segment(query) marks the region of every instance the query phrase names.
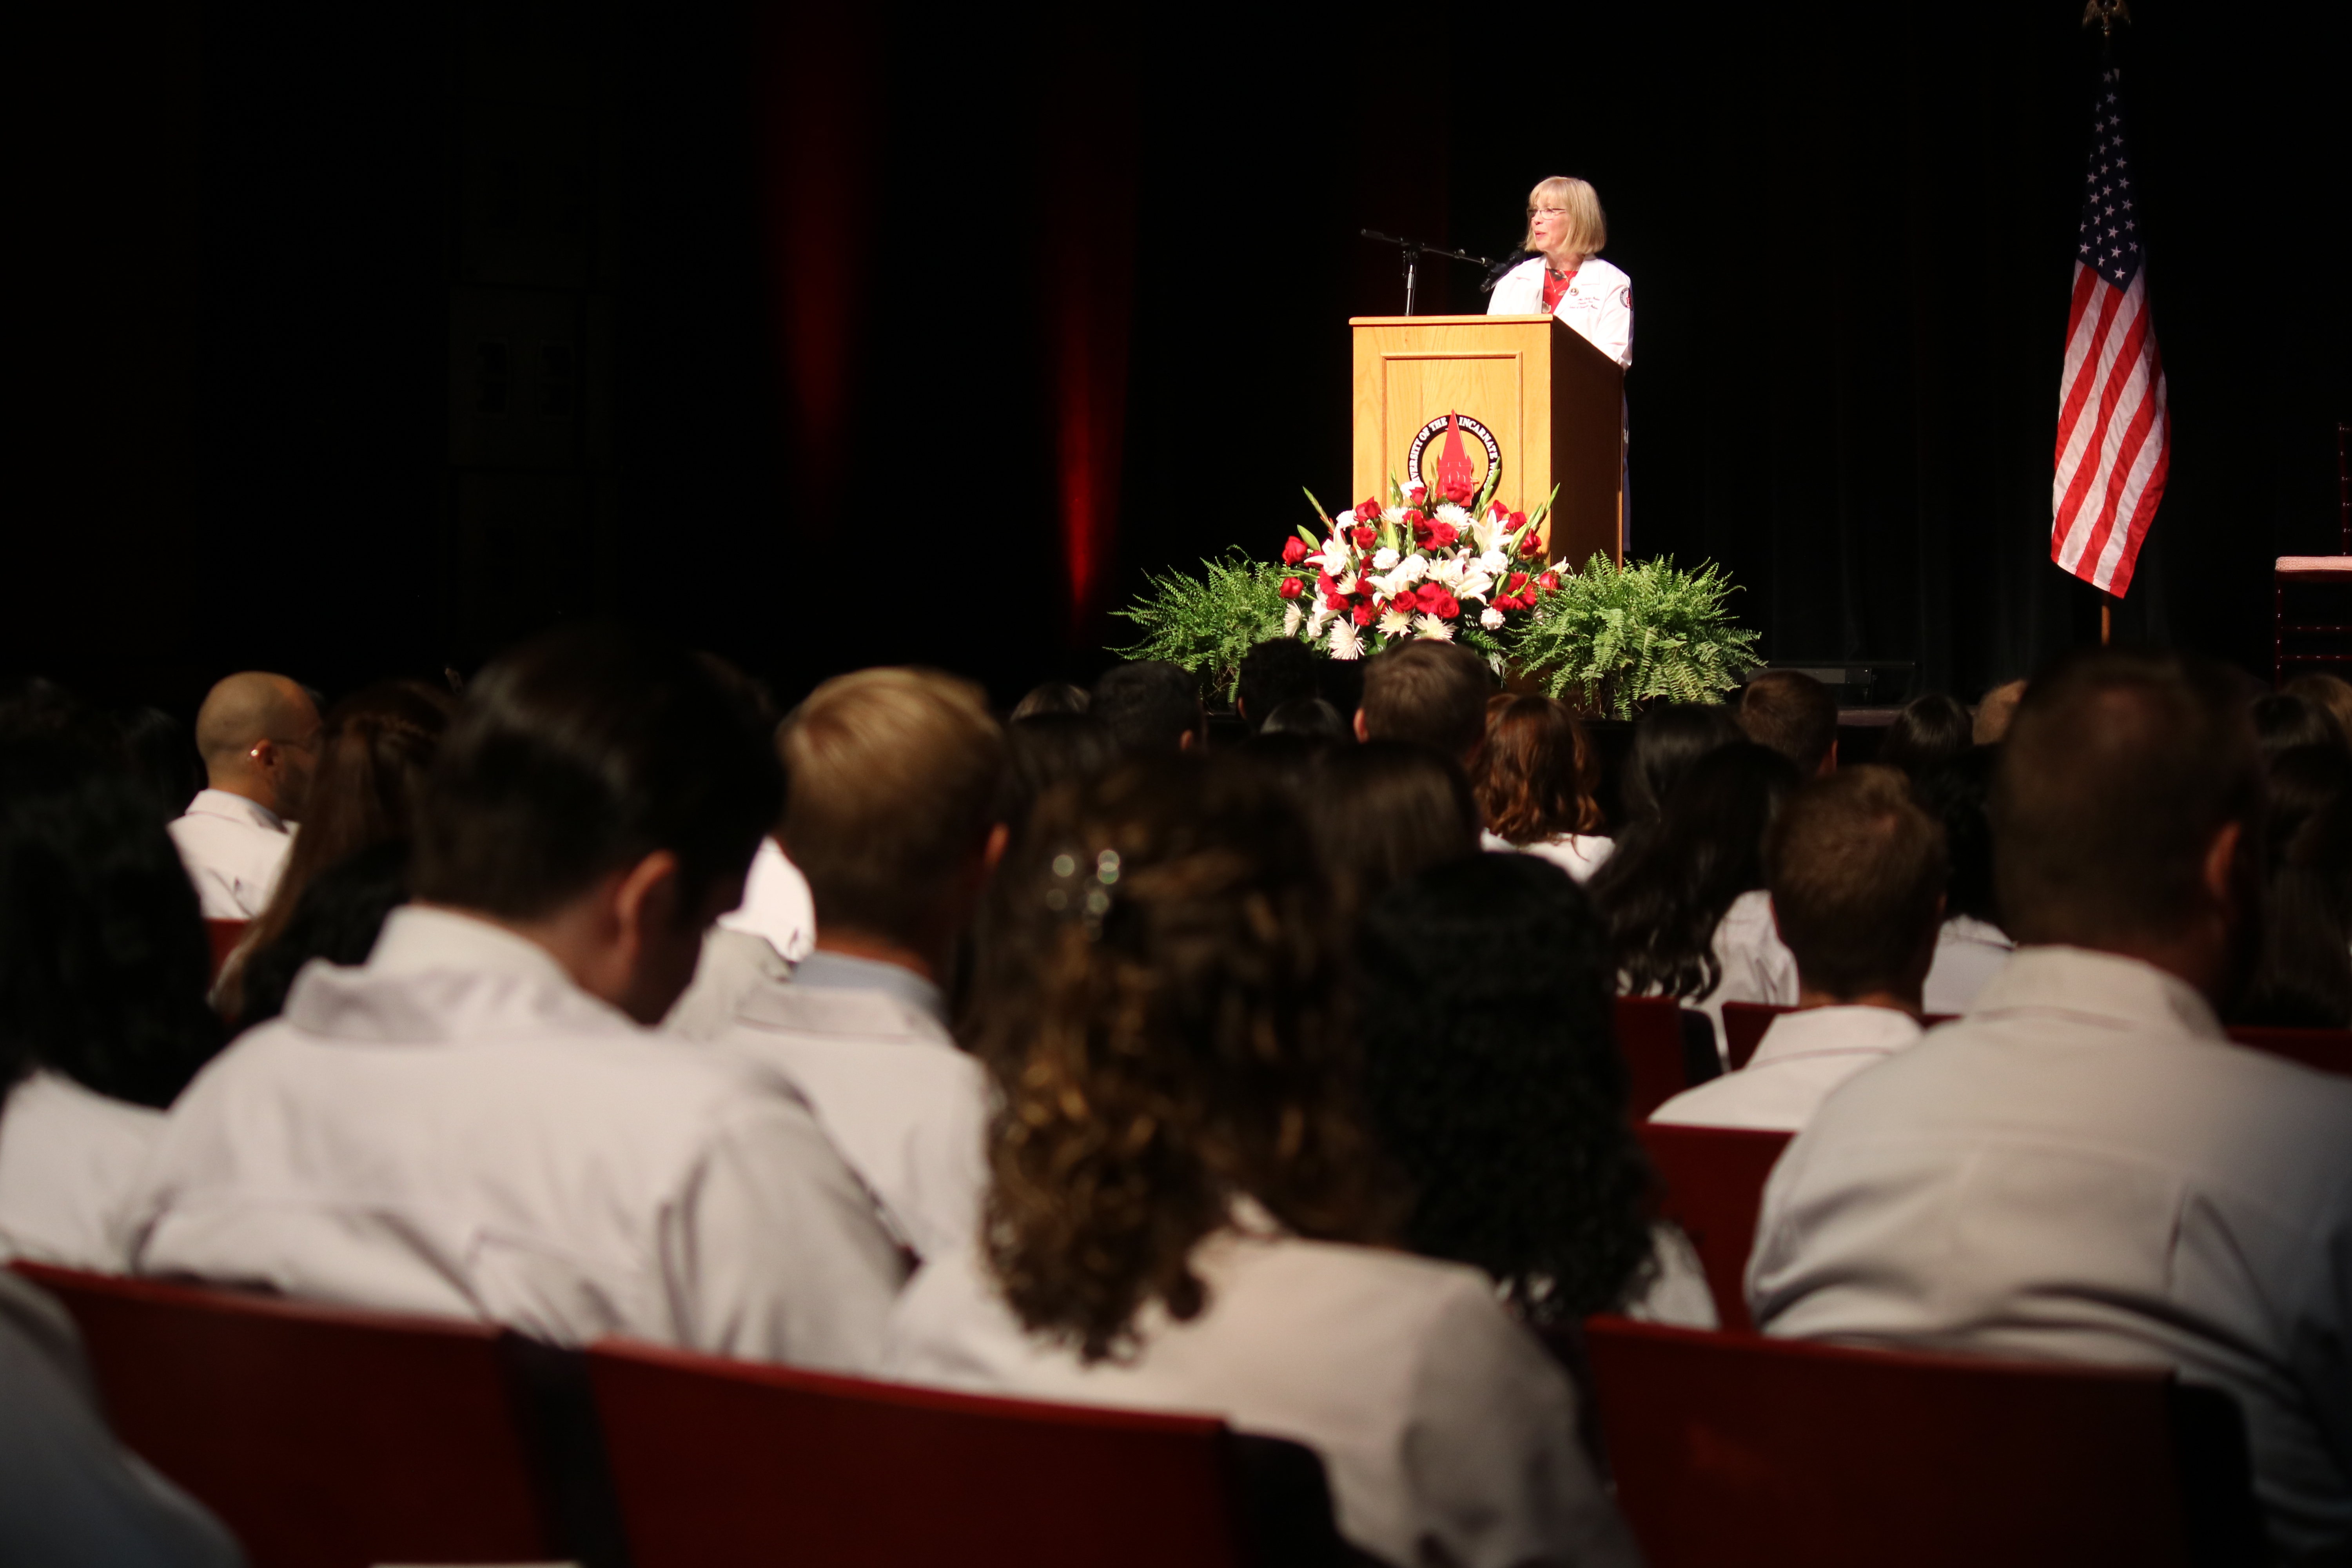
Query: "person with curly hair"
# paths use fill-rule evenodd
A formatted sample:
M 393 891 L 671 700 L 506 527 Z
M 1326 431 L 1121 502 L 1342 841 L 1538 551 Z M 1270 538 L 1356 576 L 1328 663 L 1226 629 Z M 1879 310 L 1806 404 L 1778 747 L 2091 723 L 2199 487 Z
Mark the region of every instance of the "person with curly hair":
M 205 1002 L 210 959 L 194 890 L 151 793 L 123 769 L 105 767 L 58 742 L 0 744 L 0 1254 L 112 1272 L 124 1264 L 116 1224 L 131 1199 L 138 1174 L 164 1131 L 163 1111 L 223 1043 L 223 1029 Z
M 1780 804 L 1801 783 L 1798 768 L 1784 754 L 1759 743 L 1742 742 L 1713 749 L 1695 762 L 1667 801 L 1656 831 L 1614 855 L 1592 880 L 1591 892 L 1606 923 L 1622 994 L 1680 997 L 1708 1015 L 1727 1063 L 1720 1014 L 1724 1001 L 1738 1000 L 1791 1005 L 1799 999 L 1795 961 L 1775 932 L 1762 861 L 1762 842 Z
M 924 1268 L 894 1310 L 883 1366 L 907 1381 L 1096 1404 L 1216 1412 L 1241 1430 L 1308 1444 L 1328 1467 L 1340 1533 L 1355 1547 L 1393 1563 L 1633 1563 L 1635 1548 L 1576 1440 L 1574 1396 L 1565 1377 L 1476 1270 L 1391 1249 L 1393 1205 L 1360 1108 L 1360 1073 L 1324 885 L 1299 816 L 1254 770 L 1217 760 L 1158 759 L 1059 794 L 1043 807 L 1031 849 L 1002 868 L 999 895 L 1010 915 L 981 973 L 970 1045 L 992 1070 L 1002 1100 L 992 1126 L 985 1236 L 977 1247 Z
M 1533 695 L 1504 695 L 1488 703 L 1486 738 L 1473 786 L 1486 825 L 1483 842 L 1489 849 L 1515 849 L 1553 861 L 1580 882 L 1589 879 L 1614 849 L 1612 838 L 1600 832 L 1604 816 L 1593 792 L 1598 763 L 1586 733 L 1565 705 L 1553 699 Z
M 1403 1237 L 1420 1254 L 1473 1265 L 1493 1277 L 1514 1311 L 1533 1324 L 1572 1324 L 1595 1312 L 1625 1310 L 1709 1329 L 1718 1326 L 1701 1267 L 1685 1239 L 1666 1226 L 1654 1238 L 1644 1216 L 1650 1170 L 1626 1116 L 1626 1070 L 1613 1041 L 1605 936 L 1588 899 L 1558 867 L 1533 857 L 1489 854 L 1435 867 L 1393 889 L 1365 914 L 1354 956 L 1370 1100 L 1383 1146 L 1410 1181 L 1414 1197 Z

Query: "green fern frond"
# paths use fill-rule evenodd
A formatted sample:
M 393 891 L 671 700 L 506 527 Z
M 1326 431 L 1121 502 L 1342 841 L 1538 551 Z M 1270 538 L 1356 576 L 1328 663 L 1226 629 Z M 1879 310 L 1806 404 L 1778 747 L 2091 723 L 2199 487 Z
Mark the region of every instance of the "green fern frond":
M 1130 605 L 1111 613 L 1132 623 L 1141 634 L 1134 644 L 1108 650 L 1123 659 L 1164 659 L 1182 667 L 1230 702 L 1237 684 L 1241 658 L 1259 642 L 1282 636 L 1285 606 L 1278 586 L 1287 573 L 1279 565 L 1249 558 L 1237 549 L 1223 559 L 1203 561 L 1202 576 L 1192 577 L 1175 572 L 1147 576 L 1146 591 Z
M 1574 688 L 1587 710 L 1627 719 L 1653 701 L 1712 701 L 1737 686 L 1755 662 L 1756 633 L 1736 626 L 1725 603 L 1735 587 L 1713 563 L 1693 573 L 1675 567 L 1670 557 L 1620 566 L 1597 553 L 1581 573 L 1563 575 L 1559 591 L 1546 595 L 1513 641 L 1512 652 L 1520 668 L 1540 678 L 1549 694 L 1558 698 Z

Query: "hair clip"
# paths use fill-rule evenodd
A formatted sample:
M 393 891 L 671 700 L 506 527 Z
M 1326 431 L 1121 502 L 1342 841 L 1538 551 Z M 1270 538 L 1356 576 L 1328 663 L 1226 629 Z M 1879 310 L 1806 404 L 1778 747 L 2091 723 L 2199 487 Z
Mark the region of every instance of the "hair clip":
M 1113 907 L 1111 889 L 1120 879 L 1121 860 L 1117 851 L 1106 848 L 1096 855 L 1091 877 L 1081 876 L 1081 863 L 1078 856 L 1066 852 L 1055 855 L 1050 865 L 1056 882 L 1047 889 L 1044 899 L 1047 909 L 1066 918 L 1083 918 L 1090 941 L 1099 937 L 1102 922 Z

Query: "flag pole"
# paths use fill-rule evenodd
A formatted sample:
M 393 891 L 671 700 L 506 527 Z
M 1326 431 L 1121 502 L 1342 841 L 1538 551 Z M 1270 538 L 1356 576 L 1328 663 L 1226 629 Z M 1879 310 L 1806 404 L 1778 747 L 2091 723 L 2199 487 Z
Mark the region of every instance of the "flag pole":
M 2115 601 L 2112 595 L 2102 591 L 2100 608 L 2100 644 L 2103 647 L 2110 645 L 2112 637 L 2112 611 Z

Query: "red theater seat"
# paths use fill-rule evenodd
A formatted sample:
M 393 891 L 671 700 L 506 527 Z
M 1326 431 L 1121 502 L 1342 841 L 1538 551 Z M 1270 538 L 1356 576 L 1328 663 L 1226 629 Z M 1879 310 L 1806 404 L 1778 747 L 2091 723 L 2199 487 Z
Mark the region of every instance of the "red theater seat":
M 2229 1037 L 2239 1044 L 2292 1059 L 2313 1068 L 2335 1074 L 2352 1074 L 2352 1031 L 2241 1026 L 2228 1028 Z
M 2013 1363 L 1695 1332 L 1610 1319 L 1587 1322 L 1587 1354 L 1619 1500 L 1653 1568 L 1771 1567 L 2045 1568 L 2096 1563 L 2161 1565 L 2263 1562 L 2260 1522 L 2249 1488 L 2242 1423 L 2226 1394 L 2180 1385 L 2163 1369 Z
M 213 1510 L 243 1543 L 254 1568 L 364 1568 L 380 1563 L 550 1562 L 564 1555 L 515 1394 L 509 1335 L 482 1325 L 351 1310 L 16 1263 L 16 1271 L 62 1300 L 79 1327 L 114 1431 L 131 1450 Z
M 1723 1020 L 1729 1066 L 1733 1071 L 1744 1068 L 1752 1058 L 1759 1044 L 1774 1018 L 1790 1009 L 1776 1005 L 1727 1001 L 1723 1006 Z
M 1684 1229 L 1701 1258 L 1721 1326 L 1728 1331 L 1750 1328 L 1743 1290 L 1744 1269 L 1752 1246 L 1764 1184 L 1791 1135 L 1786 1132 L 1680 1126 L 1644 1121 L 1636 1128 L 1662 1183 L 1660 1214 Z
M 205 921 L 210 947 L 212 977 L 217 979 L 228 957 L 241 941 L 250 922 L 240 920 L 209 920 Z
M 1125 1568 L 1211 1568 L 1244 1562 L 1232 1433 L 1216 1418 L 1051 1405 L 970 1395 L 704 1357 L 641 1344 L 605 1341 L 588 1358 L 635 1568 L 701 1568 L 719 1563 L 804 1563 L 847 1568 L 952 1563 L 966 1568 L 1068 1568 L 1118 1562 Z
M 1616 997 L 1613 1032 L 1628 1071 L 1629 1113 L 1637 1122 L 1648 1117 L 1657 1107 L 1689 1085 L 1685 1051 L 1681 1005 L 1675 997 Z

